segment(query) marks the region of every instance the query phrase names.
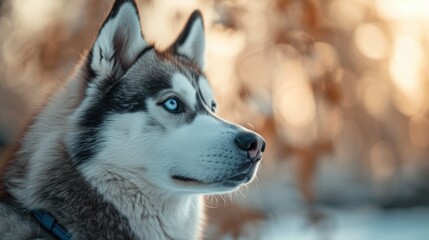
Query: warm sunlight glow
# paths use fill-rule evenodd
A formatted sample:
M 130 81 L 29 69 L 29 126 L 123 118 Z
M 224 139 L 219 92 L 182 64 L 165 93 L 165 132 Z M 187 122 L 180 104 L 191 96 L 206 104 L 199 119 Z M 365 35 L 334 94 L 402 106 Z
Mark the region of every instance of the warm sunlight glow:
M 429 20 L 429 1 L 425 0 L 376 0 L 376 9 L 378 14 L 384 18 L 397 19 L 420 19 Z
M 366 110 L 374 117 L 381 120 L 385 115 L 388 104 L 389 98 L 389 92 L 387 88 L 384 84 L 375 82 L 375 83 L 369 85 L 365 87 L 363 94 L 363 102 Z
M 15 13 L 20 25 L 25 28 L 26 31 L 34 32 L 39 31 L 46 27 L 52 20 L 56 15 L 60 13 L 59 9 L 60 9 L 62 5 L 61 1 L 51 0 L 44 0 L 42 5 L 38 0 L 14 0 L 12 2 L 14 6 Z
M 357 46 L 361 53 L 366 57 L 372 59 L 376 59 L 376 60 L 385 58 L 388 50 L 388 45 L 385 34 L 380 27 L 374 24 L 362 24 L 355 30 L 354 39 Z
M 364 19 L 365 15 L 365 6 L 363 2 L 358 0 L 336 0 L 331 2 L 329 6 L 329 13 L 334 20 L 343 28 L 348 29 L 352 28 L 358 24 Z
M 308 87 L 305 86 L 295 87 L 296 88 L 287 89 L 281 99 L 280 105 L 281 109 L 281 113 L 288 123 L 295 127 L 301 127 L 305 126 L 311 122 L 314 118 L 315 110 L 313 95 L 311 91 Z
M 397 87 L 405 93 L 412 93 L 419 89 L 420 85 L 420 79 L 419 74 L 420 66 L 422 59 L 422 52 L 423 50 L 418 42 L 413 38 L 409 36 L 405 35 L 400 35 L 395 39 L 394 46 L 394 53 L 389 66 L 390 72 Z
M 424 93 L 422 88 L 421 67 L 423 56 L 422 54 L 423 50 L 419 42 L 413 37 L 406 35 L 400 35 L 396 37 L 394 44 L 394 52 L 389 65 L 389 69 L 393 82 L 397 88 L 409 101 L 413 109 L 419 108 L 422 103 Z
M 275 90 L 278 100 L 279 112 L 284 120 L 293 127 L 304 127 L 309 124 L 314 119 L 315 113 L 315 102 L 314 97 L 309 85 L 306 74 L 303 69 L 300 61 L 285 61 L 282 66 L 278 71 L 276 78 L 277 86 Z

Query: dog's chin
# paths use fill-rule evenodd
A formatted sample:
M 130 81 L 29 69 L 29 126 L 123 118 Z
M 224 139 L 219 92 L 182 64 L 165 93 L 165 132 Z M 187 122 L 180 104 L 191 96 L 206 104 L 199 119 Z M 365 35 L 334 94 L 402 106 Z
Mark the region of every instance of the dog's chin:
M 177 186 L 181 189 L 199 192 L 204 193 L 218 193 L 232 191 L 249 182 L 253 179 L 256 169 L 257 168 L 253 168 L 246 171 L 236 174 L 220 176 L 214 179 L 200 179 L 192 177 L 181 175 L 172 175 L 171 178 Z

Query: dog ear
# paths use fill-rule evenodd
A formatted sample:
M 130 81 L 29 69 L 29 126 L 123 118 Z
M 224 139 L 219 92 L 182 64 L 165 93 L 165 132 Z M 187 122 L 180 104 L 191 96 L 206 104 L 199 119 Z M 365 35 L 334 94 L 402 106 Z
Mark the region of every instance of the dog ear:
M 195 10 L 190 17 L 181 33 L 172 46 L 173 51 L 177 54 L 182 55 L 192 60 L 196 63 L 202 68 L 204 68 L 204 53 L 205 47 L 204 24 L 203 19 L 200 10 Z
M 90 50 L 88 61 L 91 69 L 97 76 L 106 77 L 112 76 L 117 77 L 129 68 L 134 62 L 143 49 L 148 45 L 142 35 L 140 19 L 137 7 L 133 0 L 116 0 L 110 13 L 100 29 L 97 37 L 92 49 Z

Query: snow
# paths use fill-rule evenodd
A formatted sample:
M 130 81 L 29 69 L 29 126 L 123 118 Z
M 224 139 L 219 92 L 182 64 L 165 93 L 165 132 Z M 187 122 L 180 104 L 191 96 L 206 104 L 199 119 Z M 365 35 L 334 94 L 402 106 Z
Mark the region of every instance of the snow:
M 412 209 L 390 210 L 366 209 L 325 209 L 324 212 L 328 217 L 329 224 L 324 230 L 308 223 L 306 217 L 302 214 L 285 215 L 277 220 L 269 220 L 259 224 L 257 229 L 249 227 L 247 229 L 255 229 L 253 233 L 250 232 L 246 234 L 252 239 L 258 235 L 257 239 L 286 240 L 290 239 L 309 240 L 329 239 L 334 240 L 371 240 L 375 239 L 402 240 L 425 240 L 429 239 L 429 208 L 414 208 Z
M 429 239 L 429 208 L 414 208 L 412 209 L 390 210 L 364 209 L 324 209 L 323 211 L 329 218 L 323 227 L 315 225 L 309 224 L 305 214 L 296 213 L 280 216 L 275 216 L 269 220 L 257 223 L 248 224 L 245 228 L 245 233 L 237 239 L 242 240 L 246 239 L 253 240 L 298 240 L 366 240 L 425 240 Z M 224 236 L 222 240 L 232 240 L 232 236 Z

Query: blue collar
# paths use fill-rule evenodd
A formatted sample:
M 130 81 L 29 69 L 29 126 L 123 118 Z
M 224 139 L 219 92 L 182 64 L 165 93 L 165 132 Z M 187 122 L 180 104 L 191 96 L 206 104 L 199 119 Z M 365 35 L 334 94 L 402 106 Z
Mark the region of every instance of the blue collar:
M 67 231 L 67 230 L 57 223 L 56 224 L 56 219 L 49 213 L 43 210 L 37 209 L 39 210 L 31 210 L 31 212 L 37 221 L 42 225 L 45 230 L 53 236 L 54 236 L 58 239 L 63 240 L 72 240 L 72 234 Z

